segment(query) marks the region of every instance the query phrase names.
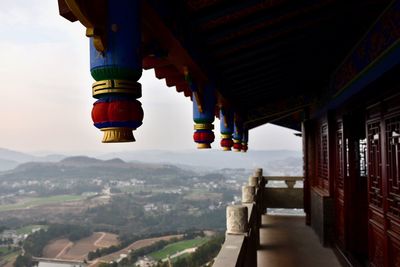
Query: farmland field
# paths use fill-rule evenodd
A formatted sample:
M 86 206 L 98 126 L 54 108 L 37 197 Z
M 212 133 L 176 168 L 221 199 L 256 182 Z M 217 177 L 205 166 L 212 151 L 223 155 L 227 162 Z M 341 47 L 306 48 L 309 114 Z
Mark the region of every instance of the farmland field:
M 47 244 L 43 250 L 43 257 L 48 258 L 58 258 L 58 256 L 63 250 L 65 248 L 71 243 L 68 239 L 64 238 L 63 239 L 59 239 L 51 241 L 48 245 Z
M 0 205 L 0 211 L 8 211 L 24 209 L 28 209 L 32 207 L 35 207 L 50 204 L 55 204 L 65 202 L 74 201 L 78 201 L 84 199 L 85 197 L 78 195 L 58 195 L 56 196 L 28 198 L 27 198 L 18 203 L 6 205 Z
M 150 238 L 136 241 L 131 244 L 123 249 L 111 254 L 102 257 L 97 259 L 97 261 L 102 262 L 108 262 L 117 260 L 119 258 L 120 254 L 128 254 L 130 250 L 136 250 L 145 247 L 149 246 L 159 241 L 163 240 L 167 241 L 173 238 L 182 238 L 182 235 L 168 235 L 170 236 L 165 236 L 153 238 Z
M 84 260 L 89 252 L 97 249 L 98 248 L 108 247 L 113 245 L 117 245 L 118 243 L 117 235 L 109 233 L 97 232 L 88 237 L 75 242 L 71 242 L 67 239 L 58 239 L 51 242 L 44 248 L 43 252 L 43 256 L 47 258 L 53 258 L 69 260 Z
M 206 237 L 204 238 L 195 238 L 195 239 L 179 241 L 168 245 L 162 249 L 158 251 L 154 252 L 148 255 L 151 257 L 156 261 L 164 259 L 186 249 L 197 247 L 207 242 L 208 238 Z

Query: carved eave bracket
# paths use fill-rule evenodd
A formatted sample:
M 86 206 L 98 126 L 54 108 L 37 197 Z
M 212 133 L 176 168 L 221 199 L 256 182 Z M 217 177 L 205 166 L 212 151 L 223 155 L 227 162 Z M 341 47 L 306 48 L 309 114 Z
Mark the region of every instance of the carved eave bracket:
M 79 20 L 82 25 L 86 28 L 86 37 L 93 37 L 93 42 L 95 47 L 98 51 L 103 53 L 106 49 L 107 39 L 106 20 L 107 0 L 58 0 L 59 5 L 60 15 L 69 20 L 73 22 Z

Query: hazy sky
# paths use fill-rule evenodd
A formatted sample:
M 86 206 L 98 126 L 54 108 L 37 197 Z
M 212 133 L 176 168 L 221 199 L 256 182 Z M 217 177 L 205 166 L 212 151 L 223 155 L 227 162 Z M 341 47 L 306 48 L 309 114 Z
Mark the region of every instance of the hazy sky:
M 0 13 L 0 97 L 1 101 L 0 110 L 1 118 L 0 147 L 25 151 L 52 151 L 61 152 L 92 151 L 105 152 L 125 150 L 146 149 L 192 149 L 196 147 L 192 139 L 193 125 L 190 99 L 176 92 L 174 88 L 168 88 L 163 80 L 156 79 L 152 70 L 144 72 L 141 80 L 143 96 L 141 100 L 145 114 L 144 123 L 134 134 L 138 142 L 118 144 L 101 144 L 102 133 L 93 126 L 90 114 L 94 100 L 91 95 L 91 85 L 93 81 L 89 71 L 89 57 L 88 40 L 84 34 L 84 28 L 77 22 L 72 24 L 58 15 L 57 0 L 1 0 L 2 6 Z M 263 150 L 268 149 L 284 149 L 301 150 L 301 138 L 293 136 L 293 131 L 271 125 L 265 125 L 250 131 L 249 149 Z M 216 141 L 212 144 L 214 149 L 219 149 L 219 121 L 215 120 Z

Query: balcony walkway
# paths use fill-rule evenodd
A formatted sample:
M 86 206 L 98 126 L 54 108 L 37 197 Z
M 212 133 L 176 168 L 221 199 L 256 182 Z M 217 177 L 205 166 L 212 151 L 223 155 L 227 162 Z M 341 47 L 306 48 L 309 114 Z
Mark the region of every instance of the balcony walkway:
M 261 247 L 257 253 L 257 261 L 259 267 L 296 267 L 300 266 L 305 267 L 338 267 L 342 266 L 334 253 L 330 248 L 324 248 L 320 243 L 317 236 L 310 227 L 306 226 L 304 217 L 297 216 L 262 215 L 262 224 L 260 230 L 260 241 Z

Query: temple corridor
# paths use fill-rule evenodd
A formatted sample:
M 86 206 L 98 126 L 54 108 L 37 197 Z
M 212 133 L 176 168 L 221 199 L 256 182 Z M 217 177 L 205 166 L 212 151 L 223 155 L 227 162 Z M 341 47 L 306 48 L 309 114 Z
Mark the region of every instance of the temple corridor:
M 311 228 L 305 225 L 305 218 L 301 216 L 296 216 L 262 215 L 262 224 L 260 230 L 260 247 L 257 253 L 257 258 L 258 266 L 268 266 L 291 267 L 299 266 L 306 267 L 315 267 L 319 266 L 330 267 L 337 267 L 342 266 L 331 248 L 323 247 L 319 241 L 317 236 Z

